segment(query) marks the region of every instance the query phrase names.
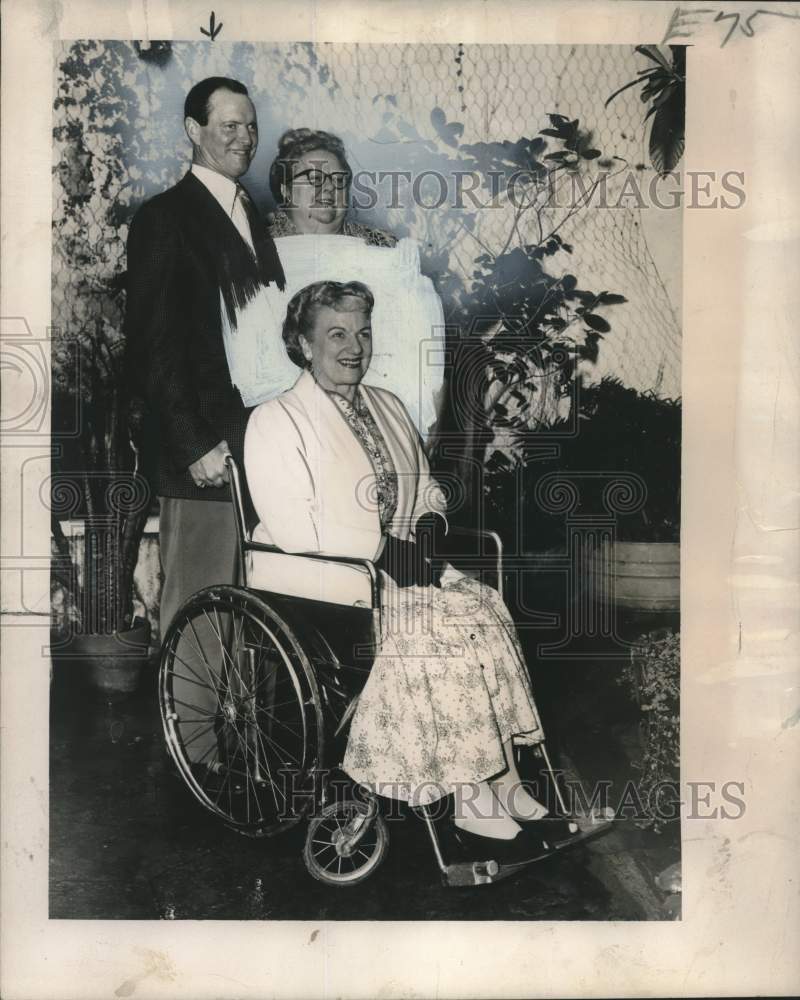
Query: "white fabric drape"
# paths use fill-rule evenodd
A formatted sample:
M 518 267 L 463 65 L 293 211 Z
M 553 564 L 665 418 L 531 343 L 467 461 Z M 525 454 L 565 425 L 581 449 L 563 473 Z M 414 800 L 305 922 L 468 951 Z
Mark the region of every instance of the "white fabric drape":
M 370 288 L 376 300 L 373 315 L 373 358 L 364 383 L 389 390 L 403 401 L 420 433 L 426 435 L 437 416 L 437 397 L 443 382 L 444 317 L 441 302 L 430 280 L 421 274 L 418 247 L 414 240 L 402 239 L 394 248 L 369 246 L 358 238 L 337 235 L 280 237 L 275 241 L 287 281 L 283 292 L 272 284 L 261 291 L 237 316 L 237 330 L 231 330 L 223 314 L 223 333 L 231 377 L 247 406 L 256 406 L 293 386 L 299 372 L 286 354 L 281 333 L 289 299 L 302 288 L 318 280 L 361 281 Z

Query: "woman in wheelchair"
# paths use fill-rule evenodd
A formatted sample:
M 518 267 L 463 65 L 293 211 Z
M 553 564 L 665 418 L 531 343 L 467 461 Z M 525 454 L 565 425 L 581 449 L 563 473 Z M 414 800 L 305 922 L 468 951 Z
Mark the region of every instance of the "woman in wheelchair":
M 378 794 L 424 806 L 454 794 L 454 838 L 468 851 L 491 846 L 492 856 L 509 862 L 546 851 L 551 843 L 568 839 L 578 827 L 552 815 L 523 787 L 515 762 L 513 746 L 540 744 L 544 735 L 512 620 L 498 593 L 447 564 L 448 532 L 445 497 L 430 472 L 418 432 L 401 401 L 389 392 L 362 383 L 373 353 L 371 328 L 372 294 L 363 283 L 324 281 L 306 287 L 291 299 L 283 328 L 286 351 L 302 372 L 293 388 L 258 407 L 251 416 L 245 440 L 245 470 L 258 521 L 252 540 L 272 544 L 287 553 L 313 553 L 373 560 L 380 572 L 382 634 L 373 664 L 353 715 L 343 766 L 350 778 Z

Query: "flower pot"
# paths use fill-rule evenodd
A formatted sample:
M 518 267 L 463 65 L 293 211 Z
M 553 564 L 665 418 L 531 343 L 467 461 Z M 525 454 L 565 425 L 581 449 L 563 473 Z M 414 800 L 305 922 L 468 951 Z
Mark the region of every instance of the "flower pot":
M 80 667 L 79 675 L 74 674 L 104 695 L 132 694 L 139 686 L 142 670 L 148 659 L 151 628 L 149 620 L 136 618 L 132 629 L 107 635 L 73 635 L 66 646 L 55 654 L 58 659 Z
M 631 609 L 647 611 L 677 612 L 680 606 L 680 545 L 676 542 L 618 542 L 614 544 L 611 566 L 614 578 L 614 593 L 617 606 Z

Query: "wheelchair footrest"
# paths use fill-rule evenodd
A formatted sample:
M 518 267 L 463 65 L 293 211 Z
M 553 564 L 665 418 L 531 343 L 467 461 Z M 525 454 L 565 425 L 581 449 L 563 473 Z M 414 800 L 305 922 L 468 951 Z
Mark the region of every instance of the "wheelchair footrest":
M 491 883 L 498 880 L 500 865 L 494 860 L 484 861 L 463 862 L 446 865 L 442 873 L 443 884 L 447 886 L 472 886 Z
M 445 866 L 442 872 L 442 881 L 444 885 L 449 887 L 466 886 L 473 886 L 496 883 L 517 874 L 530 865 L 556 854 L 555 850 L 550 850 L 512 864 L 502 864 L 495 860 L 483 861 L 459 862 L 451 864 Z

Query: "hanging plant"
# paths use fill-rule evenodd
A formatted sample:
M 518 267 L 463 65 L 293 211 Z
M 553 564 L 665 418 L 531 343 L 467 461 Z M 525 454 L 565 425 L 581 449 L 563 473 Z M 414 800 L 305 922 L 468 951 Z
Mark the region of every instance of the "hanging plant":
M 605 102 L 606 106 L 624 91 L 639 84 L 643 84 L 641 99 L 644 103 L 651 102 L 644 121 L 653 116 L 649 142 L 649 154 L 652 165 L 659 175 L 663 177 L 675 168 L 683 155 L 685 144 L 685 103 L 686 51 L 685 46 L 669 46 L 672 54 L 671 62 L 655 45 L 639 45 L 635 50 L 649 59 L 657 65 L 639 71 L 637 78 L 627 83 L 612 94 Z

